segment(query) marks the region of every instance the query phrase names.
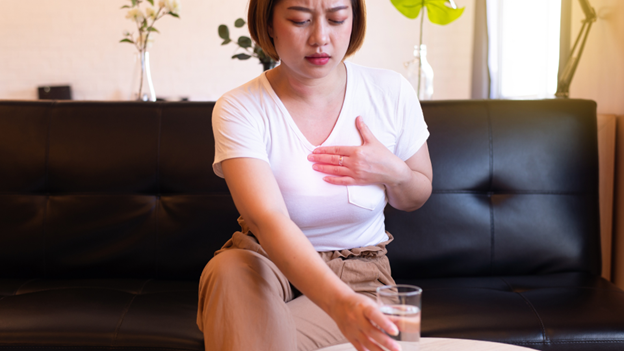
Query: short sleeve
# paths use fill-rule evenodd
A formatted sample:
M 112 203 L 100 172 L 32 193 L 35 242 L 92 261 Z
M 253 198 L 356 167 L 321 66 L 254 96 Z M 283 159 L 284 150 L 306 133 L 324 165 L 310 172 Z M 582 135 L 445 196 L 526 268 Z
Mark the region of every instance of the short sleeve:
M 261 112 L 249 107 L 255 105 L 250 102 L 244 103 L 226 96 L 219 99 L 215 105 L 212 116 L 212 124 L 215 143 L 215 156 L 213 164 L 213 169 L 216 175 L 223 178 L 224 177 L 221 166 L 221 162 L 228 159 L 245 157 L 261 159 L 269 163 L 268 153 L 264 139 L 265 132 Z
M 401 75 L 400 89 L 397 107 L 397 115 L 398 121 L 397 125 L 401 127 L 396 146 L 395 154 L 404 161 L 408 160 L 411 157 L 424 145 L 429 136 L 428 128 L 425 122 L 421 106 L 416 94 L 411 84 Z

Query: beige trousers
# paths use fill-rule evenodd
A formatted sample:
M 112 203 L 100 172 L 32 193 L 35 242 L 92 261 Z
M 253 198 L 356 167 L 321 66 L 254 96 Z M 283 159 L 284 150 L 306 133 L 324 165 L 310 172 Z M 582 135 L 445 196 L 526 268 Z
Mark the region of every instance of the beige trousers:
M 243 220 L 239 219 L 242 229 L 232 237 L 206 266 L 200 279 L 197 324 L 204 334 L 205 351 L 248 351 L 252 350 L 295 351 L 313 350 L 332 345 L 347 342 L 336 324 L 328 315 L 305 296 L 300 294 L 269 258 L 258 242 L 249 231 Z M 321 257 L 335 273 L 356 292 L 374 298 L 376 287 L 393 283 L 385 247 L 392 239 L 389 233 L 390 240 L 377 245 L 347 250 L 319 252 Z

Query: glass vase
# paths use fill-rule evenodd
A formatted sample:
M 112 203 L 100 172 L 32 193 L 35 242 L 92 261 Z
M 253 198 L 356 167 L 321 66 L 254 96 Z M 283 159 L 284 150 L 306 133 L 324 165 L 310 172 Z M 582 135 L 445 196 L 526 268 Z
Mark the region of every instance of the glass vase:
M 434 72 L 431 66 L 427 60 L 427 50 L 426 45 L 422 44 L 419 48 L 418 44 L 414 48 L 414 59 L 404 63 L 407 70 L 407 78 L 414 88 L 416 90 L 419 100 L 431 100 L 434 92 L 433 85 Z
M 140 101 L 156 101 L 156 96 L 152 81 L 150 67 L 149 56 L 149 52 L 143 51 L 136 54 L 136 61 L 132 84 L 132 93 L 131 100 Z

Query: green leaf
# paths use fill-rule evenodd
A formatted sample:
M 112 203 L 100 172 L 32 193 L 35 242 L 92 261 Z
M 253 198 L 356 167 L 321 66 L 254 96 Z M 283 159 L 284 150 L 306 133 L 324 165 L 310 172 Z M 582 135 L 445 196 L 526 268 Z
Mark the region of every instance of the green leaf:
M 424 4 L 427 0 L 391 0 L 391 2 L 397 9 L 401 13 L 405 16 L 410 19 L 414 19 L 418 17 Z
M 229 44 L 230 39 L 229 30 L 227 26 L 225 25 L 221 25 L 218 27 L 218 31 L 219 37 L 223 39 L 228 41 Z
M 224 40 L 221 45 L 225 45 L 230 43 L 232 40 L 228 38 L 229 39 Z
M 130 6 L 126 5 L 122 6 L 120 9 L 128 8 L 132 8 Z
M 172 12 L 169 12 L 168 14 L 176 18 L 180 18 L 181 17 L 177 14 Z
M 242 18 L 238 18 L 235 22 L 234 25 L 236 28 L 240 28 L 244 26 L 246 23 Z
M 154 6 L 154 0 L 146 0 L 153 6 Z
M 240 36 L 238 39 L 238 45 L 243 48 L 250 48 L 252 45 L 252 41 L 249 37 L 245 36 Z
M 134 7 L 137 5 L 137 1 L 135 0 L 131 0 L 133 8 Z
M 134 44 L 134 41 L 133 41 L 129 39 L 123 39 L 119 42 L 121 43 L 125 42 Z
M 391 2 L 402 14 L 408 18 L 413 19 L 417 18 L 420 15 L 423 5 L 426 7 L 429 20 L 433 23 L 441 25 L 445 25 L 454 21 L 462 15 L 465 8 L 455 9 L 447 6 L 448 0 L 391 0 Z
M 251 56 L 247 54 L 242 53 L 240 54 L 234 55 L 233 54 L 232 59 L 246 60 L 250 58 L 251 58 Z
M 151 32 L 155 32 L 159 33 L 159 31 L 155 28 L 150 26 L 150 27 L 147 28 L 147 31 Z
M 463 13 L 465 8 L 454 9 L 447 6 L 445 0 L 429 0 L 426 4 L 429 19 L 432 23 L 440 25 L 446 25 L 454 21 L 460 17 Z

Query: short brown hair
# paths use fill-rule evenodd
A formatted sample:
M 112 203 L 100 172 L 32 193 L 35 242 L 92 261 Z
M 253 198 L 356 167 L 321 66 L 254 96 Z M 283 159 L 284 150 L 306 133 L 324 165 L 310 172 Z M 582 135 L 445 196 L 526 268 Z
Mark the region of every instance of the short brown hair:
M 276 51 L 273 41 L 269 34 L 269 27 L 272 23 L 273 13 L 274 6 L 281 0 L 250 0 L 248 15 L 248 26 L 251 37 L 263 50 L 264 52 L 275 60 L 279 60 L 279 56 Z M 351 0 L 353 15 L 352 33 L 347 51 L 345 57 L 351 56 L 362 46 L 364 39 L 366 27 L 366 15 L 365 0 Z

